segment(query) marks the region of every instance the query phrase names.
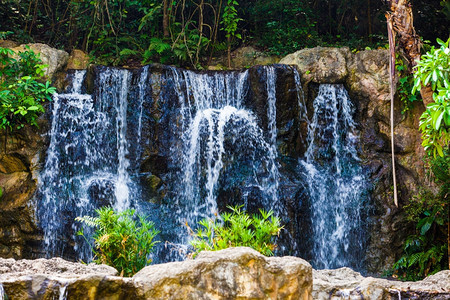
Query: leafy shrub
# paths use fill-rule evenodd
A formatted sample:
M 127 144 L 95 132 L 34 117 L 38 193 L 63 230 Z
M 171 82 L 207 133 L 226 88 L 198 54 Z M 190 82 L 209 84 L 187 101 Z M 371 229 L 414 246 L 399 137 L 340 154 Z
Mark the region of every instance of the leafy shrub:
M 429 191 L 423 191 L 411 199 L 409 204 L 405 208 L 408 220 L 416 223 L 416 233 L 407 238 L 404 245 L 404 254 L 393 266 L 393 273 L 405 280 L 418 280 L 444 269 L 448 266 L 446 257 L 448 244 L 447 243 L 447 233 L 446 228 L 449 221 L 447 212 L 448 210 L 448 192 L 450 189 L 450 157 L 447 152 L 444 157 L 438 157 L 430 160 L 430 166 L 435 178 L 436 183 L 440 185 L 440 191 L 436 194 Z
M 29 49 L 23 52 L 16 53 L 10 49 L 0 47 L 0 98 L 1 102 L 0 109 L 0 130 L 5 129 L 13 130 L 22 128 L 26 124 L 37 126 L 37 120 L 40 113 L 44 112 L 43 102 L 51 100 L 51 95 L 57 90 L 50 86 L 50 81 L 46 81 L 42 83 L 46 65 L 43 65 L 38 55 Z
M 414 74 L 415 82 L 411 93 L 415 93 L 416 90 L 420 90 L 422 85 L 426 87 L 429 83 L 434 92 L 433 97 L 435 102 L 428 104 L 426 110 L 420 118 L 419 128 L 422 133 L 422 144 L 429 155 L 444 157 L 444 150 L 447 148 L 450 141 L 450 50 L 449 46 L 450 38 L 445 42 L 437 38 L 439 48 L 432 47 L 418 62 Z
M 278 235 L 283 228 L 280 224 L 280 219 L 274 216 L 272 211 L 266 212 L 260 209 L 261 216 L 256 215 L 250 216 L 244 211 L 240 210 L 242 206 L 228 207 L 232 213 L 225 212 L 221 214 L 219 219 L 202 219 L 199 223 L 202 227 L 193 233 L 194 238 L 191 243 L 195 250 L 194 257 L 203 250 L 215 251 L 231 247 L 246 246 L 254 249 L 267 256 L 272 255 L 276 246 L 273 242 L 273 237 Z
M 159 233 L 154 227 L 153 223 L 146 220 L 147 217 L 137 214 L 135 218 L 135 210 L 130 209 L 117 213 L 110 207 L 104 207 L 96 210 L 97 217 L 84 216 L 75 218 L 76 220 L 96 229 L 93 237 L 95 245 L 92 249 L 95 256 L 93 261 L 96 263 L 109 265 L 116 268 L 120 272 L 122 276 L 131 276 L 147 265 L 151 263 L 150 254 L 157 241 L 154 241 L 155 236 Z M 82 229 L 78 234 L 85 237 Z
M 414 85 L 414 76 L 408 72 L 408 68 L 404 61 L 397 55 L 396 59 L 396 63 L 395 67 L 399 75 L 399 78 L 397 88 L 397 93 L 399 97 L 403 104 L 403 108 L 402 113 L 404 113 L 412 108 L 413 103 L 419 99 L 416 92 L 413 93 L 411 92 Z

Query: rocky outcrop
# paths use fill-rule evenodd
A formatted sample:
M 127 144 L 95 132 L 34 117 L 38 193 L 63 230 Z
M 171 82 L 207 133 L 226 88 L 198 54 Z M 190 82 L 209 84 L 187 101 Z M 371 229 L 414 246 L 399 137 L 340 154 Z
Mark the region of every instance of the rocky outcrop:
M 231 69 L 237 70 L 251 67 L 257 65 L 265 65 L 274 64 L 279 63 L 280 57 L 273 55 L 267 55 L 266 53 L 259 51 L 254 48 L 250 46 L 244 46 L 246 47 L 241 47 L 231 52 Z M 228 63 L 227 58 L 225 55 L 224 57 L 214 58 L 211 65 L 207 68 L 210 70 L 224 70 L 228 69 Z
M 89 56 L 83 51 L 78 49 L 74 49 L 70 54 L 67 64 L 66 69 L 69 70 L 71 69 L 76 70 L 83 70 L 88 68 L 89 64 Z
M 68 53 L 62 50 L 58 50 L 45 44 L 37 43 L 35 44 L 24 44 L 11 49 L 16 52 L 21 52 L 26 51 L 28 46 L 32 51 L 40 54 L 40 58 L 44 64 L 48 65 L 45 71 L 45 76 L 50 79 L 55 79 L 55 76 L 58 71 L 63 70 L 67 63 L 69 57 Z
M 40 131 L 33 128 L 26 127 L 11 134 L 0 133 L 0 184 L 3 194 L 0 199 L 0 256 L 17 258 L 30 257 L 35 245 L 40 239 L 34 213 L 34 204 L 32 199 L 37 188 L 38 173 L 45 153 L 45 139 L 40 134 L 45 132 L 46 122 L 42 121 L 40 125 Z
M 450 299 L 450 271 L 442 271 L 423 280 L 424 281 L 412 282 L 391 281 L 384 279 L 369 277 L 364 277 L 360 274 L 348 268 L 342 268 L 334 270 L 313 270 L 313 291 L 312 293 L 313 299 L 368 299 L 373 300 L 396 299 Z
M 104 265 L 84 264 L 67 262 L 59 258 L 31 260 L 0 259 L 0 290 L 10 299 L 170 299 L 175 300 L 198 299 L 297 299 L 301 300 L 316 299 L 320 300 L 357 299 L 369 300 L 412 299 L 450 299 L 450 271 L 442 271 L 419 282 L 402 282 L 364 276 L 348 268 L 332 270 L 313 270 L 309 264 L 300 258 L 292 257 L 266 257 L 249 248 L 241 247 L 214 252 L 201 252 L 196 259 L 145 267 L 132 278 L 118 277 L 116 269 Z
M 312 267 L 302 259 L 293 257 L 265 257 L 250 248 L 241 247 L 214 252 L 203 252 L 195 260 L 148 266 L 131 278 L 116 277 L 116 271 L 110 267 L 69 263 L 60 259 L 27 261 L 0 260 L 0 281 L 7 296 L 11 299 L 53 299 L 57 297 L 64 299 L 204 299 L 311 299 L 312 279 Z
M 295 65 L 299 68 L 304 88 L 309 100 L 313 99 L 315 86 L 321 83 L 340 83 L 344 84 L 357 108 L 356 120 L 359 124 L 361 146 L 360 155 L 367 170 L 370 180 L 373 184 L 371 194 L 373 202 L 373 207 L 371 227 L 369 231 L 371 236 L 367 252 L 367 271 L 372 272 L 379 272 L 384 268 L 388 268 L 395 260 L 401 250 L 402 244 L 405 238 L 413 228 L 406 223 L 402 207 L 407 204 L 409 199 L 423 187 L 430 185 L 426 180 L 424 164 L 422 160 L 424 153 L 418 128 L 419 118 L 424 109 L 423 104 L 418 102 L 409 113 L 403 114 L 400 101 L 396 101 L 395 112 L 395 146 L 400 207 L 396 208 L 393 203 L 392 186 L 392 173 L 390 151 L 390 95 L 388 66 L 389 68 L 389 55 L 387 50 L 369 50 L 353 53 L 347 48 L 326 48 L 318 47 L 299 51 L 283 58 L 280 63 Z

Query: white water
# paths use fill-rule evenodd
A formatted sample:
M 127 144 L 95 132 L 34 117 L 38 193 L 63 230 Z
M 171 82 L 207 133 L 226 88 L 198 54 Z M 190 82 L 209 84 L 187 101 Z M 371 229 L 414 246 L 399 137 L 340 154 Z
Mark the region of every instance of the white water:
M 0 285 L 0 300 L 5 300 L 5 298 L 6 294 L 3 286 L 1 282 Z
M 363 192 L 365 188 L 365 179 L 362 174 L 356 149 L 357 141 L 356 127 L 352 117 L 353 111 L 353 106 L 344 88 L 340 85 L 322 84 L 319 89 L 319 93 L 314 102 L 314 114 L 308 133 L 308 147 L 305 160 L 300 162 L 303 168 L 309 195 L 311 214 L 313 249 L 313 266 L 317 268 L 336 268 L 346 266 L 359 267 L 362 262 L 363 234 L 361 211 L 366 200 Z
M 131 180 L 129 172 L 127 129 L 127 108 L 130 77 L 127 70 L 108 69 L 99 74 L 99 85 L 97 93 L 93 96 L 80 93 L 86 71 L 78 71 L 73 75 L 72 86 L 67 94 L 55 94 L 53 98 L 52 123 L 50 133 L 50 142 L 43 172 L 41 174 L 39 192 L 41 199 L 38 208 L 39 220 L 44 232 L 44 243 L 48 256 L 63 255 L 69 248 L 67 241 L 74 237 L 79 227 L 73 220 L 76 216 L 94 215 L 94 209 L 104 205 L 111 205 L 120 211 L 130 207 L 133 198 L 137 197 L 135 183 Z M 90 258 L 90 250 L 86 247 L 80 248 L 77 242 L 74 250 L 80 252 L 83 259 Z

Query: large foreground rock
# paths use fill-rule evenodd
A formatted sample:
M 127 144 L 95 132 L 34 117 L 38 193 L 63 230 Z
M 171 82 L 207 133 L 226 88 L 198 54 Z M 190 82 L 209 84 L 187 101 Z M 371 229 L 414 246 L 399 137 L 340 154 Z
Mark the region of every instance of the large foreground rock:
M 392 281 L 384 279 L 369 277 L 364 277 L 360 274 L 348 268 L 342 268 L 334 270 L 313 270 L 313 291 L 312 293 L 313 299 L 365 299 L 369 300 L 406 299 L 450 299 L 450 270 L 442 271 L 423 280 L 418 282 L 410 282 Z
M 115 270 L 106 266 L 88 266 L 66 262 L 60 259 L 28 261 L 0 260 L 0 283 L 9 299 L 62 299 L 61 294 L 67 299 L 212 299 L 311 299 L 312 283 L 312 268 L 306 261 L 295 257 L 266 257 L 249 248 L 242 247 L 213 252 L 203 252 L 194 260 L 149 266 L 143 269 L 132 278 L 123 278 L 115 276 Z

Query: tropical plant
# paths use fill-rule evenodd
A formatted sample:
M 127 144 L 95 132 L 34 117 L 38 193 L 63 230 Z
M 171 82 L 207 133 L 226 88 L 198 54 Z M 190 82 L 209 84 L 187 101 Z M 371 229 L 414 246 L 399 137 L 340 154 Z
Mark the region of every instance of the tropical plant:
M 225 37 L 226 35 L 227 41 L 227 51 L 228 67 L 231 68 L 231 46 L 232 38 L 242 39 L 241 35 L 237 31 L 238 27 L 237 26 L 242 19 L 238 17 L 237 10 L 238 2 L 235 0 L 228 0 L 224 10 L 221 23 L 223 26 L 222 30 L 226 32 Z
M 438 194 L 424 189 L 410 200 L 409 204 L 405 206 L 408 220 L 416 224 L 416 232 L 407 238 L 404 245 L 404 253 L 400 259 L 394 264 L 392 272 L 401 279 L 408 280 L 418 280 L 449 267 L 448 260 L 450 237 L 448 230 L 450 216 L 448 214 L 449 205 L 448 200 L 450 188 L 450 157 L 447 152 L 445 157 L 431 158 L 429 164 L 436 183 L 440 188 Z
M 86 216 L 82 217 L 77 217 L 76 220 L 83 223 L 88 226 L 95 228 L 95 232 L 93 236 L 94 244 L 91 248 L 94 254 L 94 262 L 100 264 L 107 264 L 117 269 L 121 274 L 121 276 L 131 276 L 147 265 L 151 263 L 150 255 L 155 244 L 159 242 L 153 240 L 159 232 L 154 228 L 154 224 L 147 220 L 145 216 L 138 214 L 135 215 L 135 210 L 129 209 L 122 212 L 116 212 L 110 207 L 103 207 L 95 210 L 97 217 Z M 88 239 L 84 234 L 84 230 L 80 230 L 78 234 Z
M 16 53 L 10 49 L 0 47 L 0 130 L 8 130 L 12 131 L 23 127 L 27 124 L 38 126 L 37 121 L 40 113 L 44 112 L 43 102 L 51 100 L 51 95 L 57 90 L 50 86 L 50 81 L 44 81 L 44 77 L 46 65 L 43 65 L 38 55 L 28 48 L 23 52 Z
M 413 103 L 421 99 L 421 98 L 417 96 L 417 92 L 412 93 L 412 89 L 414 85 L 414 77 L 408 70 L 407 64 L 403 60 L 399 55 L 396 55 L 396 61 L 395 68 L 397 71 L 399 77 L 397 87 L 397 94 L 399 98 L 403 105 L 402 113 L 405 113 L 412 108 Z
M 260 216 L 256 215 L 249 216 L 244 210 L 241 210 L 242 206 L 234 206 L 236 207 L 227 206 L 232 211 L 222 213 L 218 219 L 204 219 L 199 222 L 200 227 L 196 231 L 192 231 L 193 237 L 191 244 L 194 248 L 193 257 L 203 250 L 215 251 L 231 247 L 246 246 L 254 249 L 267 256 L 272 255 L 276 247 L 273 241 L 273 237 L 278 235 L 283 228 L 280 224 L 280 219 L 274 216 L 272 211 L 266 212 L 260 208 Z
M 426 54 L 422 55 L 415 68 L 414 77 L 415 79 L 412 94 L 423 86 L 430 85 L 434 92 L 433 96 L 434 102 L 427 105 L 426 111 L 422 115 L 420 119 L 419 129 L 421 130 L 423 140 L 422 144 L 427 152 L 435 157 L 438 155 L 442 157 L 450 142 L 450 50 L 449 46 L 450 38 L 445 42 L 439 39 L 436 40 L 440 46 L 439 48 L 432 47 Z

